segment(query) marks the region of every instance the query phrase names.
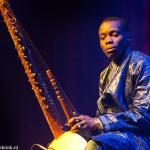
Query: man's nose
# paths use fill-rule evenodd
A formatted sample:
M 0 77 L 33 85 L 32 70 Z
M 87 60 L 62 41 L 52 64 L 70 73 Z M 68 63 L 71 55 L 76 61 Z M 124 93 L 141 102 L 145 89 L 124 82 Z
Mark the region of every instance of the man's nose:
M 113 40 L 111 36 L 108 36 L 106 39 L 106 44 L 112 44 L 113 42 Z

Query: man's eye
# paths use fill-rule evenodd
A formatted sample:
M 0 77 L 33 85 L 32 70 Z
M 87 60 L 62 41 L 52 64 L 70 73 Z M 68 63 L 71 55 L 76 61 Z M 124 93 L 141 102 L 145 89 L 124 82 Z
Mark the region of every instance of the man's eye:
M 105 35 L 101 35 L 100 38 L 102 40 L 104 40 L 106 36 Z
M 111 35 L 117 37 L 120 36 L 118 35 L 120 34 L 115 32 Z

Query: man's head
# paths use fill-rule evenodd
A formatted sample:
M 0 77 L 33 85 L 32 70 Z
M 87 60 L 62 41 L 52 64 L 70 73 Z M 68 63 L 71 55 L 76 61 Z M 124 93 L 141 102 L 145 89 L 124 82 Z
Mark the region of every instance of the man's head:
M 99 28 L 98 34 L 99 34 L 100 41 L 100 45 L 102 50 L 106 56 L 112 59 L 116 59 L 123 55 L 125 55 L 124 54 L 128 48 L 129 47 L 130 39 L 128 28 L 128 26 L 125 20 L 122 19 L 117 17 L 108 17 L 110 18 L 106 18 L 101 24 Z

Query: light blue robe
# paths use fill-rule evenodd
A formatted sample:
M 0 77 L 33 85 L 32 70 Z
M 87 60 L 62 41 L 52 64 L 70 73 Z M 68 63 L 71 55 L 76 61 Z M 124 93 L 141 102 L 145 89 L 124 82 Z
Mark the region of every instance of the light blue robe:
M 100 145 L 100 149 L 109 150 L 109 149 L 116 150 L 124 150 L 128 149 L 135 150 L 150 150 L 150 57 L 145 55 L 142 53 L 137 51 L 133 51 L 128 55 L 120 66 L 116 66 L 112 61 L 110 64 L 100 75 L 100 84 L 99 86 L 100 96 L 97 102 L 98 108 L 97 115 L 103 126 L 103 130 L 97 135 L 91 138 Z

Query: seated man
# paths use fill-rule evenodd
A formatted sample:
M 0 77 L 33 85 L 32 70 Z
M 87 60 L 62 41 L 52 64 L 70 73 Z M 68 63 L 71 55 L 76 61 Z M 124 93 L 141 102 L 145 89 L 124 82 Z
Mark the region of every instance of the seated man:
M 143 53 L 136 51 L 132 51 L 129 45 L 130 43 L 130 35 L 128 30 L 128 26 L 125 20 L 115 17 L 111 17 L 105 19 L 100 26 L 99 29 L 100 46 L 105 55 L 112 60 L 109 65 L 100 75 L 100 81 L 99 88 L 100 96 L 97 102 L 98 107 L 97 112 L 97 116 L 94 118 L 85 115 L 81 115 L 70 119 L 68 123 L 71 127 L 71 131 L 76 131 L 80 128 L 90 129 L 92 131 L 97 132 L 97 134 L 92 136 L 85 149 L 88 150 L 111 150 L 125 150 L 129 149 L 134 150 L 146 150 L 150 149 L 150 57 L 143 54 Z

